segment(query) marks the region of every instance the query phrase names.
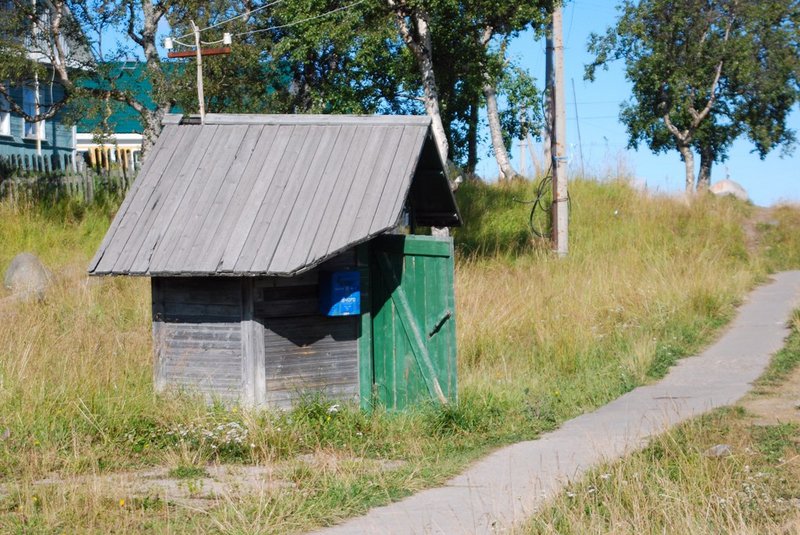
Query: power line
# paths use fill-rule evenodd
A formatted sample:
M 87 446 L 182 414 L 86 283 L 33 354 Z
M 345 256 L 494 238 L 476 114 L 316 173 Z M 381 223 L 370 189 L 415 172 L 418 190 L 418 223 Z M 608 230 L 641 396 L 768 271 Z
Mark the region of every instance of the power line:
M 364 2 L 366 0 L 359 0 L 355 2 L 329 11 L 318 15 L 295 21 L 290 23 L 263 28 L 235 34 L 236 37 L 241 37 L 253 34 L 291 27 L 307 22 L 319 19 L 340 11 L 343 11 L 351 8 Z
M 275 0 L 252 10 L 235 16 L 219 22 L 209 26 L 198 30 L 201 32 L 218 27 L 243 17 L 248 17 L 257 12 L 281 3 L 286 0 Z M 181 39 L 193 35 L 193 33 L 188 33 L 172 39 L 176 40 Z

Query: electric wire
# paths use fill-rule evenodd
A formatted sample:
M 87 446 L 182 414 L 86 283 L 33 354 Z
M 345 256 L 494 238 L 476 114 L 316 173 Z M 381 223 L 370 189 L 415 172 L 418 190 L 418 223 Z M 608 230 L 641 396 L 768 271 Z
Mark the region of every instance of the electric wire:
M 547 203 L 546 195 L 549 190 L 548 186 L 552 183 L 552 162 L 547 171 L 540 181 L 536 186 L 533 199 L 525 200 L 513 198 L 514 201 L 521 204 L 531 204 L 528 223 L 529 229 L 533 235 L 539 238 L 546 238 L 548 235 L 547 229 L 537 227 L 536 220 L 536 214 L 540 211 L 549 215 L 551 203 Z
M 359 0 L 352 3 L 329 11 L 321 14 L 288 23 L 249 31 L 235 34 L 236 37 L 241 37 L 253 34 L 291 27 L 325 17 L 335 13 L 349 9 L 363 3 L 366 0 Z
M 215 28 L 243 17 L 248 17 L 257 12 L 281 3 L 286 0 L 275 0 L 263 5 L 248 12 L 243 13 L 198 30 L 200 32 Z M 174 38 L 175 40 L 185 38 L 193 35 L 193 31 L 184 35 Z

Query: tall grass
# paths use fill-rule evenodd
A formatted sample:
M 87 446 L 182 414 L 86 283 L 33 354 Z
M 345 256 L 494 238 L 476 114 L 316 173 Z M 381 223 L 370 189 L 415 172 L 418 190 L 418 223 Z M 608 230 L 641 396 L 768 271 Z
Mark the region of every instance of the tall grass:
M 681 533 L 796 533 L 800 525 L 797 513 L 797 496 L 800 491 L 800 472 L 797 462 L 786 462 L 800 453 L 796 441 L 798 426 L 790 424 L 765 427 L 751 427 L 742 411 L 734 408 L 722 410 L 693 421 L 654 440 L 641 452 L 636 453 L 619 463 L 598 468 L 580 482 L 570 486 L 551 506 L 534 516 L 526 532 L 534 534 L 575 534 L 598 533 L 641 534 Z M 729 445 L 731 456 L 710 457 L 704 452 L 718 444 Z
M 566 259 L 557 260 L 535 243 L 532 254 L 517 254 L 524 240 L 529 240 L 524 229 L 511 231 L 509 221 L 525 221 L 528 207 L 512 201 L 530 194 L 531 185 L 517 182 L 500 188 L 471 183 L 461 194 L 470 198 L 464 218 L 470 221 L 473 211 L 483 211 L 480 229 L 465 228 L 466 236 L 455 234 L 468 248 L 457 269 L 458 328 L 462 387 L 469 390 L 498 392 L 507 395 L 543 397 L 560 406 L 562 416 L 593 407 L 654 376 L 660 376 L 674 359 L 695 349 L 717 327 L 730 317 L 743 293 L 764 276 L 765 268 L 759 258 L 751 258 L 744 246 L 743 224 L 752 207 L 726 199 L 699 199 L 690 205 L 678 200 L 641 195 L 623 182 L 601 183 L 582 181 L 573 184 L 570 253 Z M 517 238 L 494 240 L 494 236 L 508 236 L 517 231 Z
M 651 440 L 646 448 L 617 462 L 596 468 L 580 481 L 570 486 L 551 504 L 532 518 L 525 532 L 534 533 L 678 533 L 797 533 L 800 526 L 798 511 L 800 488 L 800 444 L 797 439 L 800 428 L 796 423 L 788 422 L 771 425 L 755 425 L 742 407 L 723 409 L 691 421 Z M 759 382 L 761 388 L 775 386 L 800 364 L 800 316 L 796 313 L 793 319 L 793 333 Z M 727 445 L 728 455 L 710 455 L 708 450 L 719 445 Z
M 643 195 L 621 182 L 580 181 L 573 183 L 570 256 L 555 260 L 541 244 L 529 241 L 527 206 L 514 200 L 529 197 L 534 185 L 522 182 L 498 187 L 469 182 L 457 192 L 467 225 L 455 235 L 459 254 L 456 267 L 460 400 L 458 407 L 422 406 L 406 414 L 362 413 L 349 405 L 330 413 L 328 400 L 311 399 L 291 413 L 255 412 L 220 406 L 209 407 L 189 394 L 156 395 L 153 390 L 148 281 L 134 278 L 87 279 L 84 271 L 110 220 L 113 202 L 88 207 L 68 202 L 45 210 L 0 204 L 0 269 L 17 253 L 26 249 L 39 255 L 58 277 L 42 302 L 0 303 L 0 437 L 0 483 L 7 487 L 0 491 L 0 531 L 59 530 L 67 517 L 78 531 L 105 531 L 118 524 L 130 530 L 155 529 L 243 532 L 267 518 L 270 532 L 285 533 L 332 521 L 440 482 L 492 447 L 537 435 L 569 417 L 599 405 L 666 370 L 671 362 L 709 340 L 715 329 L 731 316 L 738 300 L 771 269 L 765 247 L 748 251 L 742 227 L 754 208 L 728 199 L 699 199 L 691 204 Z M 33 481 L 54 474 L 65 477 L 157 465 L 183 470 L 210 462 L 252 463 L 273 466 L 285 486 L 253 496 L 212 501 L 207 515 L 189 515 L 169 503 L 133 501 L 124 509 L 99 485 L 78 490 L 68 484 L 44 491 Z M 793 247 L 800 223 L 789 216 L 779 222 L 781 248 Z M 243 429 L 240 444 L 202 433 L 219 427 Z M 391 471 L 369 460 L 403 461 Z M 339 461 L 307 464 L 299 455 Z M 781 255 L 789 266 L 793 251 Z

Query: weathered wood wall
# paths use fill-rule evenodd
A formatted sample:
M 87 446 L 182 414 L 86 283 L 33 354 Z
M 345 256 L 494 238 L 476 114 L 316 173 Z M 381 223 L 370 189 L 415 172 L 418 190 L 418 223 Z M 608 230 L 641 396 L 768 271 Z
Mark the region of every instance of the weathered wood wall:
M 307 273 L 292 278 L 272 277 L 153 277 L 152 282 L 156 388 L 182 387 L 216 397 L 250 404 L 288 408 L 302 396 L 318 393 L 335 400 L 357 400 L 359 389 L 359 344 L 360 316 L 326 317 L 318 311 L 318 276 L 320 271 L 356 267 L 355 251 L 351 250 Z
M 268 406 L 289 407 L 301 396 L 316 393 L 338 400 L 357 400 L 359 391 L 358 342 L 360 320 L 359 316 L 325 317 L 318 311 L 318 275 L 321 270 L 333 270 L 356 267 L 355 250 L 350 250 L 315 269 L 300 276 L 289 278 L 256 278 L 254 303 L 255 315 L 264 327 L 266 402 Z
M 155 383 L 158 391 L 168 386 L 181 387 L 224 399 L 235 400 L 241 398 L 243 377 L 242 369 L 241 280 L 232 278 L 176 278 L 154 277 L 152 281 L 154 342 L 155 346 Z

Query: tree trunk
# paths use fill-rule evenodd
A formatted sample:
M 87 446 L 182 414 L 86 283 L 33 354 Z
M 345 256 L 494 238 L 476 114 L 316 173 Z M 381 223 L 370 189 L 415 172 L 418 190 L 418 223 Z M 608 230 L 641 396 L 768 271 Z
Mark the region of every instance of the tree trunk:
M 685 191 L 687 195 L 692 195 L 694 192 L 694 155 L 690 147 L 685 145 L 679 145 L 678 148 L 683 159 L 685 167 Z
M 142 48 L 150 81 L 154 89 L 152 96 L 156 104 L 156 110 L 150 110 L 140 102 L 135 106 L 138 110 L 143 123 L 143 136 L 141 158 L 143 163 L 146 159 L 147 155 L 155 143 L 162 130 L 162 121 L 165 115 L 170 111 L 172 103 L 165 75 L 161 65 L 161 59 L 156 44 L 156 38 L 159 21 L 164 14 L 163 7 L 154 5 L 152 0 L 142 0 L 142 9 L 143 27 L 140 35 L 134 35 L 133 18 L 129 28 L 129 36 Z
M 441 155 L 442 160 L 446 164 L 449 154 L 449 144 L 443 124 L 440 111 L 438 89 L 436 82 L 433 63 L 432 40 L 427 13 L 421 5 L 411 8 L 401 0 L 387 0 L 388 4 L 394 13 L 399 32 L 405 43 L 414 56 L 421 76 L 423 91 L 423 102 L 427 115 L 431 117 L 433 137 Z
M 471 174 L 475 174 L 478 160 L 477 147 L 478 128 L 479 118 L 479 106 L 478 102 L 473 102 L 470 106 L 470 111 L 467 138 L 468 147 L 467 162 L 467 172 Z
M 423 58 L 420 65 L 420 69 L 423 81 L 424 103 L 427 114 L 432 118 L 432 130 L 434 139 L 441 155 L 442 161 L 446 163 L 449 155 L 449 145 L 441 116 L 439 102 L 438 89 L 435 80 L 432 58 L 430 54 L 426 54 Z
M 495 89 L 491 83 L 485 82 L 483 86 L 483 92 L 486 100 L 487 116 L 494 154 L 501 174 L 503 179 L 510 180 L 517 176 L 516 171 L 512 167 L 508 153 L 505 146 L 502 134 L 502 127 L 500 121 Z
M 697 180 L 696 188 L 698 192 L 706 192 L 710 186 L 711 178 L 711 172 L 713 163 L 713 159 L 709 150 L 700 150 L 700 167 Z

